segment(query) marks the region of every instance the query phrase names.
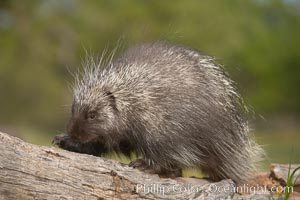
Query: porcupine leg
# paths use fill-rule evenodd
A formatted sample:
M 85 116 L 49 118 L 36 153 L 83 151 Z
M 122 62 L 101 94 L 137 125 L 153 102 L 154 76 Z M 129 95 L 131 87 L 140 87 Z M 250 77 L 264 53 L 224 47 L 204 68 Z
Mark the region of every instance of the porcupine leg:
M 99 143 L 100 142 L 81 143 L 73 139 L 69 136 L 68 135 L 60 134 L 61 135 L 57 135 L 53 138 L 52 143 L 54 145 L 56 145 L 61 148 L 70 151 L 75 152 L 88 154 L 98 156 L 100 156 L 107 151 L 104 147 L 105 146 Z
M 160 166 L 151 165 L 151 164 L 144 159 L 138 159 L 136 160 L 135 160 L 130 163 L 129 162 L 129 166 L 140 170 L 148 173 L 157 174 L 161 177 L 166 178 L 170 178 L 181 177 L 182 175 L 182 169 L 178 168 L 171 169 L 167 169 Z

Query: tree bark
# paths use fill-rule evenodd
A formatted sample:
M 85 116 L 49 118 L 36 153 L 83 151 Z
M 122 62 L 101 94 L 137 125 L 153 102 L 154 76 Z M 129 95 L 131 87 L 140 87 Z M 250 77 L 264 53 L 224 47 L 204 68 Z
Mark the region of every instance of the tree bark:
M 300 167 L 300 165 L 298 164 L 293 164 L 289 166 L 290 165 L 276 164 L 271 164 L 271 176 L 280 181 L 282 185 L 286 185 L 289 171 L 290 171 L 291 174 L 297 167 Z M 295 174 L 292 181 L 294 185 L 294 187 L 299 187 L 300 185 L 300 170 L 297 170 Z
M 202 179 L 191 178 L 165 179 L 153 174 L 149 174 L 139 171 L 119 162 L 99 157 L 71 152 L 52 147 L 39 146 L 26 143 L 20 139 L 0 132 L 0 199 L 45 199 L 49 200 L 54 199 L 157 199 L 217 199 L 240 198 L 230 189 L 235 184 L 230 180 L 225 180 L 215 183 L 210 183 Z M 216 188 L 224 188 L 220 191 L 216 191 Z

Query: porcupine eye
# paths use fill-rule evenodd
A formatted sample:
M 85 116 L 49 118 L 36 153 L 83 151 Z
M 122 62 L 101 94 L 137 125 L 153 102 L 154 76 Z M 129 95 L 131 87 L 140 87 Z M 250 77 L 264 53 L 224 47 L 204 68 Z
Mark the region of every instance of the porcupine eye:
M 87 118 L 90 120 L 94 120 L 96 117 L 96 113 L 94 112 L 92 112 L 88 114 Z

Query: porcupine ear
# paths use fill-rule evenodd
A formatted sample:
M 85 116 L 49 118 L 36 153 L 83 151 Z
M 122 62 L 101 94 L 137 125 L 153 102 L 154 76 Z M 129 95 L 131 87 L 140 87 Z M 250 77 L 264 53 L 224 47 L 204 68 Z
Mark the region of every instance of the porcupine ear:
M 114 95 L 110 91 L 106 91 L 105 93 L 105 97 L 106 95 L 109 99 L 109 102 L 113 109 L 117 111 L 118 111 L 116 103 L 116 99 Z

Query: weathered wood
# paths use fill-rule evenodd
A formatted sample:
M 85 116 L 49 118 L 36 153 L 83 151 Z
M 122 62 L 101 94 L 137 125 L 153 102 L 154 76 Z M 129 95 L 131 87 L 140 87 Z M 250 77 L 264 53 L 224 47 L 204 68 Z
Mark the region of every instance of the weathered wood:
M 163 199 L 225 199 L 232 198 L 235 194 L 232 190 L 216 192 L 214 188 L 231 188 L 234 183 L 230 180 L 225 180 L 215 183 L 197 182 L 197 178 L 192 181 L 194 185 L 187 184 L 190 179 L 181 178 L 177 180 L 160 178 L 156 175 L 147 174 L 115 161 L 97 157 L 65 151 L 57 148 L 52 148 L 25 143 L 25 142 L 19 139 L 0 132 L 0 199 L 62 199 Z
M 285 185 L 287 181 L 289 168 L 289 165 L 277 164 L 271 164 L 271 176 L 276 179 L 280 181 L 283 184 L 281 185 Z M 294 179 L 293 177 L 294 186 L 296 187 L 300 186 L 300 170 L 298 170 L 295 174 Z M 290 173 L 292 173 L 296 168 L 300 166 L 300 164 L 292 164 Z

